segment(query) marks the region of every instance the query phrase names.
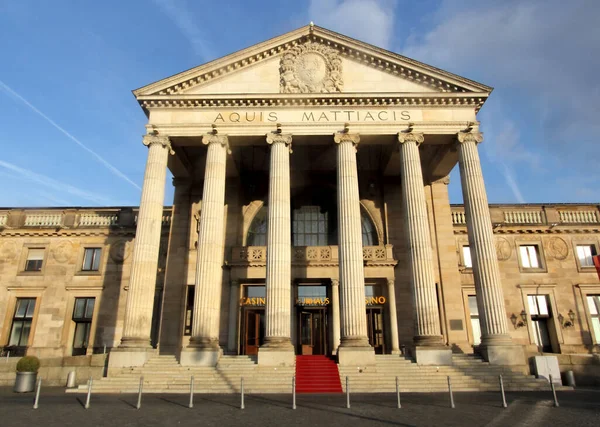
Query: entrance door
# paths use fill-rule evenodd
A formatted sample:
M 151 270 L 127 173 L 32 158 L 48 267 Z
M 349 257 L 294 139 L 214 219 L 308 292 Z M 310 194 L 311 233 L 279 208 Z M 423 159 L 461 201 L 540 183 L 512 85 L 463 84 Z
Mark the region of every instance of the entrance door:
M 299 321 L 300 351 L 302 355 L 324 355 L 326 352 L 326 336 L 325 313 L 325 309 L 317 309 L 315 310 L 301 310 L 300 312 Z
M 264 310 L 247 310 L 245 316 L 245 334 L 244 349 L 246 355 L 256 355 L 258 352 L 258 348 L 263 344 L 264 338 Z
M 374 349 L 376 354 L 383 354 L 384 352 L 383 309 L 380 307 L 376 308 L 367 308 L 367 323 L 369 343 Z

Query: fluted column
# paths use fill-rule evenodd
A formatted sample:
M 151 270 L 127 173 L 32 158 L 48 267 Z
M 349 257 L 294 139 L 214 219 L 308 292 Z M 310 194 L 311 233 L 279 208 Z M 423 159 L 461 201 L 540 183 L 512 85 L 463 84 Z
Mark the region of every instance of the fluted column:
M 458 143 L 459 164 L 467 228 L 473 263 L 473 270 L 482 334 L 481 346 L 511 344 L 511 340 L 508 333 L 504 300 L 488 202 L 478 153 L 477 144 L 483 141 L 483 135 L 478 132 L 461 132 L 457 134 Z
M 406 245 L 409 251 L 409 272 L 413 297 L 414 313 L 414 343 L 418 346 L 438 346 L 443 345 L 441 333 L 433 266 L 433 257 L 429 223 L 419 151 L 419 146 L 424 140 L 423 134 L 410 132 L 397 134 L 400 145 L 402 197 Z
M 169 138 L 156 135 L 145 135 L 143 141 L 144 145 L 148 146 L 148 154 L 137 221 L 137 225 L 131 267 L 131 273 L 127 298 L 123 334 L 120 347 L 125 348 L 150 348 L 150 338 L 156 281 L 160 238 L 161 234 L 167 161 L 169 153 L 173 153 Z
M 237 352 L 238 344 L 238 337 L 237 333 L 238 325 L 238 318 L 240 306 L 240 285 L 239 280 L 231 280 L 230 289 L 229 317 L 228 344 L 227 346 L 230 353 Z
M 391 354 L 400 354 L 398 331 L 398 326 L 397 313 L 395 291 L 395 282 L 394 278 L 387 278 L 387 284 L 388 306 L 390 316 L 391 334 Z
M 278 133 L 269 133 L 266 138 L 267 143 L 271 145 L 269 180 L 267 233 L 266 293 L 265 343 L 263 347 L 286 349 L 292 351 L 290 306 L 291 294 L 291 228 L 290 195 L 290 176 L 289 159 L 291 148 L 292 136 Z
M 347 347 L 370 347 L 367 335 L 365 294 L 363 260 L 361 222 L 356 151 L 356 147 L 360 139 L 358 134 L 344 133 L 336 133 L 333 140 L 338 144 L 337 153 L 337 187 L 339 251 L 340 304 L 341 308 L 341 337 L 340 348 Z
M 208 134 L 203 137 L 203 144 L 208 145 L 202 199 L 197 250 L 197 259 L 194 308 L 192 331 L 189 347 L 200 349 L 219 349 L 219 343 L 220 295 L 221 297 L 223 255 L 224 249 L 224 209 L 226 174 L 226 156 L 228 152 L 228 141 L 227 136 Z
M 339 280 L 335 279 L 331 279 L 331 296 L 332 318 L 332 352 L 335 354 L 340 344 L 340 315 L 339 292 Z

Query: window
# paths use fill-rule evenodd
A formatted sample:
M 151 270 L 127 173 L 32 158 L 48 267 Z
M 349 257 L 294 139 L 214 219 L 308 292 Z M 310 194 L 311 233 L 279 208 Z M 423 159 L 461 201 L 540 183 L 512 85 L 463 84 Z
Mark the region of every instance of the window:
M 293 246 L 322 246 L 327 245 L 328 235 L 328 212 L 321 212 L 320 206 L 304 206 L 293 211 L 293 221 L 292 225 L 293 237 Z
M 44 257 L 44 248 L 29 248 L 27 258 L 25 266 L 25 271 L 41 271 Z
M 534 337 L 534 342 L 542 352 L 552 352 L 552 346 L 550 338 L 549 321 L 551 317 L 550 306 L 547 295 L 527 295 L 528 300 L 529 310 L 531 317 L 532 326 Z
M 34 314 L 36 298 L 18 298 L 16 304 L 15 312 L 13 318 L 8 347 L 15 347 L 23 349 L 27 347 L 32 324 L 32 320 Z
M 268 208 L 264 205 L 257 213 L 254 218 L 252 222 L 248 231 L 247 238 L 247 246 L 266 246 L 267 242 L 267 220 Z
M 594 267 L 594 263 L 592 257 L 596 255 L 595 245 L 577 245 L 576 249 L 577 251 L 577 256 L 581 267 Z
M 588 295 L 587 298 L 588 306 L 592 323 L 592 333 L 595 338 L 595 343 L 600 345 L 600 295 Z
M 539 255 L 539 250 L 538 246 L 534 245 L 524 245 L 519 247 L 521 262 L 521 266 L 524 268 L 529 268 L 534 269 L 541 268 L 540 258 Z
M 471 326 L 473 334 L 473 345 L 479 345 L 481 342 L 481 330 L 477 303 L 475 295 L 469 295 L 468 298 L 470 317 Z
M 472 261 L 470 247 L 466 245 L 462 247 L 463 263 L 464 267 L 469 268 L 473 268 Z
M 100 262 L 101 254 L 101 248 L 85 248 L 82 269 L 82 271 L 98 271 Z
M 374 246 L 378 245 L 378 239 L 377 232 L 371 220 L 368 215 L 361 211 L 361 220 L 362 238 L 362 242 L 363 246 Z
M 73 344 L 73 356 L 81 355 L 85 355 L 88 347 L 92 320 L 95 303 L 95 298 L 91 297 L 89 298 L 76 298 L 74 306 L 73 317 L 72 319 L 75 323 L 75 330 Z

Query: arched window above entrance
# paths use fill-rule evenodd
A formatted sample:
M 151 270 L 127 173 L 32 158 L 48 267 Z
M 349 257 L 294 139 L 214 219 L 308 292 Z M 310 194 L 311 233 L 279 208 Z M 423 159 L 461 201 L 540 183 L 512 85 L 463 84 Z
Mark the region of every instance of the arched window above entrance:
M 374 246 L 378 245 L 378 236 L 377 231 L 370 217 L 361 208 L 361 220 L 362 238 L 362 242 L 363 246 Z
M 248 230 L 246 242 L 247 242 L 247 246 L 266 246 L 267 242 L 267 212 L 268 214 L 267 206 L 263 206 L 256 214 Z

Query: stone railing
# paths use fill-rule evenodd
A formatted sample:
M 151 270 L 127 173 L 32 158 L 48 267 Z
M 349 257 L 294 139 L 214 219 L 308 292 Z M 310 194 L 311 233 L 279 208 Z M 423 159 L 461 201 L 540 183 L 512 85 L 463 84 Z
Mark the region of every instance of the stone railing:
M 24 227 L 60 227 L 62 224 L 63 213 L 27 213 L 25 218 Z
M 82 213 L 79 215 L 78 226 L 83 227 L 109 226 L 113 226 L 117 224 L 118 220 L 117 212 L 98 213 L 94 212 L 92 213 Z
M 452 221 L 453 225 L 466 225 L 466 218 L 465 213 L 464 211 L 452 210 L 451 214 L 452 216 Z
M 292 248 L 292 263 L 339 263 L 338 246 L 331 245 L 331 246 L 306 246 Z M 267 256 L 267 246 L 249 246 L 247 247 L 237 247 L 232 249 L 232 263 L 257 263 L 262 264 L 266 263 Z M 369 246 L 363 247 L 363 260 L 368 261 L 375 262 L 394 261 L 392 246 L 388 245 L 385 246 Z
M 0 213 L 0 227 L 2 227 L 6 226 L 8 217 L 8 214 L 6 213 Z
M 522 211 L 504 211 L 504 222 L 508 224 L 540 224 L 544 223 L 543 219 L 543 215 L 541 211 L 529 211 L 524 210 Z
M 169 226 L 171 221 L 171 215 L 170 213 L 162 216 L 162 225 L 165 226 Z M 137 213 L 134 218 L 134 221 L 137 226 L 138 217 Z
M 599 223 L 597 211 L 586 211 L 566 210 L 562 210 L 558 212 L 559 214 L 560 222 L 567 223 Z

